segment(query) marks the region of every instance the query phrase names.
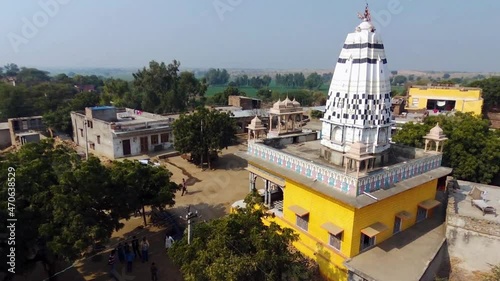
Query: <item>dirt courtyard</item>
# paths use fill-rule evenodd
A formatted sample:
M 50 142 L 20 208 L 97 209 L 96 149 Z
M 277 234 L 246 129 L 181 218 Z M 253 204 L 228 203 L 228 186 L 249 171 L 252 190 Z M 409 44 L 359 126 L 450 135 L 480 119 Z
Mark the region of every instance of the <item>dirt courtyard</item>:
M 169 158 L 161 161 L 161 165 L 172 172 L 172 180 L 177 183 L 181 183 L 184 177 L 187 182 L 188 195 L 181 196 L 180 191 L 176 193 L 176 205 L 169 209 L 177 216 L 182 216 L 186 215 L 187 206 L 191 206 L 192 210 L 198 211 L 199 217 L 195 219 L 195 223 L 223 216 L 228 213 L 232 203 L 243 198 L 247 195 L 249 186 L 248 177 L 248 172 L 244 169 L 247 165 L 246 161 L 233 154 L 238 151 L 246 151 L 246 145 L 231 146 L 223 151 L 216 165 L 216 169 L 203 171 L 199 168 L 178 156 Z M 183 280 L 180 273 L 167 256 L 164 245 L 165 230 L 152 226 L 142 228 L 143 221 L 141 217 L 132 217 L 129 221 L 124 221 L 125 227 L 113 234 L 110 244 L 114 247 L 119 241 L 131 238 L 134 234 L 140 239 L 146 236 L 150 243 L 149 262 L 143 263 L 137 258 L 133 265 L 133 270 L 130 274 L 125 271 L 125 265 L 118 262 L 116 268 L 118 281 L 134 281 L 151 280 L 150 269 L 151 262 L 155 262 L 159 270 L 158 274 L 159 280 L 178 281 Z M 102 281 L 113 280 L 108 274 L 107 261 L 110 249 L 101 254 L 81 260 L 72 267 L 59 275 L 59 280 L 89 280 Z M 45 274 L 40 271 L 39 280 L 45 280 Z

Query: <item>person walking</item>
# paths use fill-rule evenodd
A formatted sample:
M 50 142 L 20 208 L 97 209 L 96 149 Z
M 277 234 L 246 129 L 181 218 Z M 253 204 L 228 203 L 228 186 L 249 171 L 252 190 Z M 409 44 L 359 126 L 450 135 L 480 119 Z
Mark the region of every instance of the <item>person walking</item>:
M 141 254 L 139 250 L 139 242 L 138 238 L 134 235 L 132 241 L 132 245 L 134 256 L 137 257 L 141 258 Z
M 108 263 L 110 276 L 113 277 L 114 277 L 115 268 L 115 264 L 116 260 L 115 257 L 116 251 L 114 250 L 112 250 L 108 258 Z
M 142 262 L 148 262 L 148 255 L 149 247 L 149 243 L 146 238 L 145 236 L 141 244 L 142 256 Z
M 127 272 L 132 272 L 132 265 L 135 258 L 135 254 L 131 251 L 129 251 L 126 257 L 127 261 Z
M 165 246 L 167 253 L 169 249 L 173 246 L 174 240 L 171 236 L 167 235 L 166 234 L 165 241 Z
M 186 181 L 183 177 L 182 182 L 182 191 L 181 196 L 183 196 L 186 192 L 186 194 L 188 193 L 187 188 Z
M 151 275 L 152 281 L 157 281 L 158 279 L 157 273 L 158 269 L 155 264 L 154 261 L 151 265 L 150 271 L 151 269 Z
M 122 263 L 125 261 L 125 254 L 124 245 L 120 242 L 119 242 L 115 250 L 116 250 L 116 251 L 118 255 L 118 258 L 121 264 Z

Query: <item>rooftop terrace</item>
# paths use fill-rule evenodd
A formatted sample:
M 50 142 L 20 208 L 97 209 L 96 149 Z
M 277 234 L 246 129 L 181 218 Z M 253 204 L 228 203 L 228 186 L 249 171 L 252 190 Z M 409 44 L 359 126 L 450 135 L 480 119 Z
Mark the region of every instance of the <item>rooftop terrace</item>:
M 260 142 L 252 142 L 248 144 L 247 158 L 250 164 L 260 166 L 270 171 L 294 180 L 305 183 L 310 186 L 312 182 L 330 189 L 338 191 L 347 195 L 356 197 L 368 193 L 374 194 L 378 192 L 382 196 L 387 196 L 399 190 L 406 190 L 422 183 L 422 181 L 445 176 L 450 173 L 452 169 L 441 168 L 442 154 L 433 152 L 425 152 L 421 149 L 417 149 L 398 145 L 391 145 L 390 152 L 390 161 L 383 166 L 360 173 L 346 172 L 344 168 L 332 164 L 321 158 L 319 153 L 321 148 L 320 140 L 274 147 Z M 356 206 L 360 202 L 351 202 Z
M 484 201 L 490 206 L 496 209 L 498 214 L 500 211 L 500 187 L 475 183 L 464 181 L 458 181 L 460 188 L 459 190 L 454 190 L 451 194 L 454 198 L 454 208 L 455 214 L 462 216 L 478 219 L 486 220 L 498 223 L 500 223 L 500 215 L 488 214 L 488 213 L 483 216 L 483 213 L 478 207 L 471 205 L 471 197 L 468 195 L 473 188 L 476 187 L 485 192 L 483 196 Z

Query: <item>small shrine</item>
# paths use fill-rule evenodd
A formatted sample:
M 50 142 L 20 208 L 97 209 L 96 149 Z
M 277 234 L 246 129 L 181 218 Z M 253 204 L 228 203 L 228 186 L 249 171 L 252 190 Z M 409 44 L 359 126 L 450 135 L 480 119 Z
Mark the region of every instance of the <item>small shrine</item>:
M 291 100 L 287 97 L 284 101 L 278 100 L 269 111 L 269 131 L 268 136 L 275 137 L 283 134 L 294 133 L 298 133 L 302 132 L 302 116 L 304 112 L 302 107 L 300 103 L 294 99 Z
M 376 158 L 367 151 L 368 147 L 364 144 L 358 141 L 351 145 L 349 151 L 343 156 L 346 158 L 345 165 L 345 173 L 349 172 L 347 171 L 355 169 L 357 173 L 357 176 L 359 176 L 360 169 L 364 169 L 366 173 L 370 167 L 374 168 L 375 162 L 371 160 Z M 353 163 L 355 164 L 353 168 Z
M 430 151 L 432 148 L 432 144 L 434 143 L 436 153 L 437 152 L 443 152 L 444 142 L 448 139 L 444 133 L 444 132 L 440 127 L 438 123 L 437 122 L 436 126 L 431 129 L 429 133 L 425 136 L 424 135 L 425 143 L 425 151 Z
M 247 125 L 248 133 L 248 141 L 253 140 L 259 139 L 260 134 L 261 132 L 265 133 L 266 128 L 263 124 L 261 120 L 256 116 L 252 119 L 249 125 L 248 127 Z

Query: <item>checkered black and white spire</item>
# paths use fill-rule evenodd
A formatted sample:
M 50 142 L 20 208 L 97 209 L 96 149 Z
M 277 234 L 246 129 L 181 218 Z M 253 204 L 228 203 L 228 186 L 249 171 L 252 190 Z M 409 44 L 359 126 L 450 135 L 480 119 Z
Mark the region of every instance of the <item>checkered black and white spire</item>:
M 352 143 L 359 142 L 365 144 L 369 153 L 379 153 L 389 148 L 389 143 L 391 123 L 390 73 L 387 68 L 387 61 L 382 40 L 372 23 L 367 5 L 364 15 L 359 15 L 362 22 L 353 33 L 348 34 L 336 65 L 329 90 L 329 95 L 324 115 L 322 127 L 322 144 L 334 150 L 341 152 L 348 152 Z

